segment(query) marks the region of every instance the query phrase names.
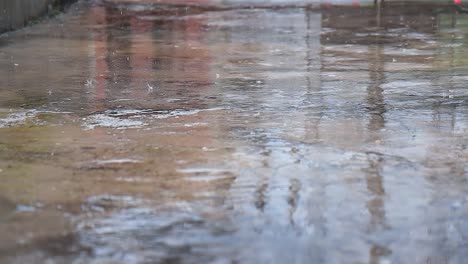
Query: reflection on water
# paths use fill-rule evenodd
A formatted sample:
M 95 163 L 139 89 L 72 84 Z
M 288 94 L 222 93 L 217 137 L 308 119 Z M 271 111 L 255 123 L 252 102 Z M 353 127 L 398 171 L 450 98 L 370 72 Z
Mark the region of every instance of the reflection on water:
M 0 38 L 0 262 L 119 263 L 462 263 L 468 256 L 465 249 L 468 240 L 467 151 L 468 108 L 466 86 L 468 17 L 449 5 L 387 2 L 380 8 L 371 5 L 353 6 L 330 6 L 284 5 L 282 1 L 264 2 L 250 9 L 241 2 L 209 1 L 198 6 L 138 4 L 133 1 L 76 2 L 65 15 Z

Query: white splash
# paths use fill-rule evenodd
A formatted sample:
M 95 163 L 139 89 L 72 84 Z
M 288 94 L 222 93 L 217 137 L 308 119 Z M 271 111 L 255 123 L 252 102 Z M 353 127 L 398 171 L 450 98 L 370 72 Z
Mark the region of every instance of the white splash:
M 13 112 L 5 117 L 4 118 L 0 118 L 0 128 L 5 127 L 10 127 L 24 124 L 25 123 L 27 119 L 32 118 L 36 116 L 38 112 L 35 110 L 27 110 L 29 111 Z
M 104 114 L 97 114 L 84 119 L 85 121 L 83 125 L 82 125 L 84 129 L 89 130 L 93 129 L 97 127 L 102 127 L 122 129 L 129 128 L 139 128 L 145 125 L 142 121 L 125 119 L 116 117 L 109 116 Z

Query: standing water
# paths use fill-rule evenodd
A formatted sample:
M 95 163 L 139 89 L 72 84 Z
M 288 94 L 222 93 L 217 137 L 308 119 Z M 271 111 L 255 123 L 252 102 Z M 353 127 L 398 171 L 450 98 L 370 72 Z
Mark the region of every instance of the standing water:
M 254 5 L 240 1 L 152 1 L 92 1 L 74 3 L 66 13 L 23 30 L 0 36 L 0 263 L 467 263 L 468 249 L 468 16 L 449 5 L 414 2 L 387 2 L 379 9 L 369 4 L 342 6 L 264 1 Z

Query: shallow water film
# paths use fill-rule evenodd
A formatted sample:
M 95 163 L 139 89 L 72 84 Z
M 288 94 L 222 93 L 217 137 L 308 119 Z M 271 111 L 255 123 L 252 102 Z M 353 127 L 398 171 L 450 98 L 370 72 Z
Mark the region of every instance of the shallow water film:
M 467 263 L 468 252 L 468 14 L 451 4 L 389 1 L 375 7 L 372 2 L 340 1 L 322 4 L 297 1 L 167 1 L 93 0 L 76 2 L 65 13 L 22 30 L 0 35 L 0 263 L 395 263 Z

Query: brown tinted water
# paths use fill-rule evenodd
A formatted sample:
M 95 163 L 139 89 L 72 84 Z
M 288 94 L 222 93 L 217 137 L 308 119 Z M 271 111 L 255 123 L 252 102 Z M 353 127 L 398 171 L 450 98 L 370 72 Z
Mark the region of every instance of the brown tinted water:
M 263 1 L 259 6 L 236 2 L 207 1 L 200 6 L 143 4 L 119 1 L 89 2 L 75 3 L 69 11 L 49 21 L 0 37 L 0 263 L 464 263 L 468 257 L 468 100 L 468 15 L 457 13 L 453 7 L 433 4 L 388 2 L 381 11 L 371 6 L 322 6 Z

